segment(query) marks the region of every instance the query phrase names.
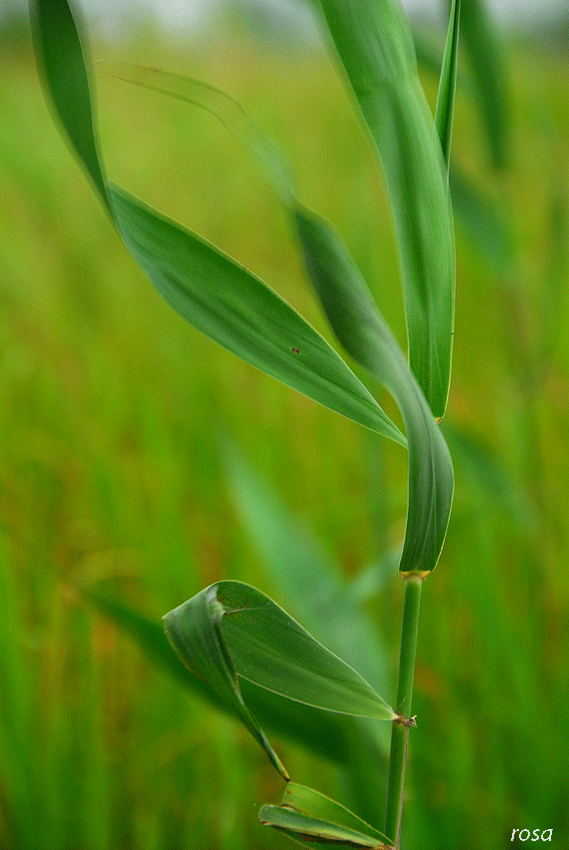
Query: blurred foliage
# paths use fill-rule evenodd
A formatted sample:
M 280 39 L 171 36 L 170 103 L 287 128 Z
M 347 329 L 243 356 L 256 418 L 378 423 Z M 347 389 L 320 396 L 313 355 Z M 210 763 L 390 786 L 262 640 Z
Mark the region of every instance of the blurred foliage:
M 133 641 L 86 605 L 76 586 L 103 587 L 155 619 L 206 585 L 223 578 L 247 580 L 279 600 L 269 575 L 235 510 L 216 435 L 225 430 L 303 524 L 328 548 L 348 579 L 355 580 L 402 540 L 407 492 L 403 453 L 232 358 L 186 326 L 154 293 L 123 249 L 54 127 L 42 99 L 26 35 L 3 33 L 0 81 L 0 593 L 0 845 L 7 850 L 90 848 L 232 850 L 288 847 L 290 843 L 255 822 L 259 804 L 280 799 L 282 787 L 245 731 L 183 690 L 145 659 Z M 511 164 L 496 176 L 487 161 L 477 103 L 468 87 L 459 85 L 453 144 L 454 165 L 488 198 L 511 234 L 507 263 L 480 249 L 459 220 L 455 364 L 446 431 L 458 474 L 455 508 L 442 560 L 423 593 L 415 699 L 419 727 L 413 734 L 404 848 L 502 847 L 514 828 L 553 828 L 552 847 L 563 847 L 567 833 L 569 686 L 568 576 L 569 386 L 568 300 L 569 70 L 559 56 L 519 44 L 509 52 Z M 127 44 L 97 46 L 97 57 L 145 62 L 201 77 L 228 91 L 293 154 L 303 200 L 337 225 L 374 288 L 385 317 L 405 340 L 395 250 L 382 183 L 331 62 L 315 48 L 288 55 L 225 34 L 189 46 L 149 33 Z M 102 149 L 112 178 L 210 239 L 270 283 L 330 339 L 304 278 L 299 253 L 278 202 L 241 149 L 207 116 L 101 78 Z M 395 667 L 401 600 L 401 580 L 390 567 L 364 604 Z M 341 799 L 349 784 L 331 763 L 278 740 L 275 744 L 297 779 Z M 429 99 L 434 102 L 437 80 L 426 77 Z

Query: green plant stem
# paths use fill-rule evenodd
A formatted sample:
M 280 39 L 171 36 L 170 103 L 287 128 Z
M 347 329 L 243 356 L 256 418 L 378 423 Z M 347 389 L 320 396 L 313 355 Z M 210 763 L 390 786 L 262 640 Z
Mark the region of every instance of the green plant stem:
M 420 605 L 422 583 L 424 579 L 424 574 L 412 573 L 404 575 L 405 586 L 396 703 L 396 713 L 401 716 L 393 721 L 389 766 L 385 826 L 384 833 L 394 841 L 396 848 L 400 843 L 400 836 L 408 737 L 410 725 L 413 725 L 410 718 Z

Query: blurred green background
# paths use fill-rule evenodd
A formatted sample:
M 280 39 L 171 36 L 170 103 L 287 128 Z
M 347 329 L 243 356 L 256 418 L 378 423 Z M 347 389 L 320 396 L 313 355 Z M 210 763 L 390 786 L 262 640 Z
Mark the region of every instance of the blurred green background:
M 295 595 L 284 597 L 241 520 L 221 456 L 227 435 L 359 589 L 362 608 L 374 617 L 394 688 L 403 584 L 391 559 L 384 557 L 402 540 L 406 500 L 405 453 L 260 374 L 198 335 L 166 306 L 131 261 L 56 129 L 41 95 L 26 24 L 8 24 L 0 32 L 0 849 L 5 850 L 170 850 L 276 850 L 293 844 L 257 823 L 257 806 L 279 799 L 282 784 L 246 730 L 189 694 L 148 659 L 133 640 L 88 604 L 78 588 L 103 588 L 155 620 L 206 585 L 226 576 L 256 584 L 295 614 Z M 419 716 L 410 747 L 404 839 L 405 850 L 500 848 L 510 842 L 512 829 L 553 829 L 552 848 L 565 848 L 569 840 L 569 518 L 569 301 L 569 62 L 561 28 L 558 43 L 510 37 L 505 44 L 508 113 L 502 129 L 506 162 L 496 168 L 467 62 L 458 93 L 452 159 L 486 200 L 477 211 L 465 196 L 457 220 L 457 308 L 454 372 L 446 432 L 457 470 L 455 506 L 441 563 L 424 588 L 413 711 Z M 95 58 L 136 61 L 201 77 L 230 92 L 292 154 L 304 200 L 341 230 L 402 344 L 405 334 L 394 240 L 381 179 L 333 64 L 318 44 L 293 31 L 284 42 L 231 14 L 187 40 L 143 23 L 113 42 L 94 41 Z M 299 252 L 280 204 L 240 146 L 211 116 L 111 79 L 96 69 L 102 151 L 112 179 L 211 240 L 266 280 L 332 340 L 303 274 Z M 294 779 L 342 799 L 342 779 L 333 764 L 283 740 L 275 741 Z M 431 104 L 436 96 L 436 76 L 426 69 L 423 77 Z M 387 410 L 397 417 L 389 398 L 379 395 Z

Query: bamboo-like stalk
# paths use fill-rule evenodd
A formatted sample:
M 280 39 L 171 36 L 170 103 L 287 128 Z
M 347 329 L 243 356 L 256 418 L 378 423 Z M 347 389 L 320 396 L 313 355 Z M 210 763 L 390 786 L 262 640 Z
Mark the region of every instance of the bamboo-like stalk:
M 410 726 L 415 725 L 410 713 L 412 698 L 419 615 L 422 583 L 425 577 L 424 573 L 404 573 L 405 586 L 396 701 L 396 711 L 399 716 L 393 722 L 389 766 L 385 824 L 384 833 L 392 839 L 395 847 L 399 848 L 408 738 Z

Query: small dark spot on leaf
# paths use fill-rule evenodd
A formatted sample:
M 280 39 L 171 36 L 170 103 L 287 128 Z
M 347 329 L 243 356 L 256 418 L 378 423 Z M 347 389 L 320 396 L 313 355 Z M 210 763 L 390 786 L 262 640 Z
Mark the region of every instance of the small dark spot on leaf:
M 300 353 L 300 350 L 298 348 L 294 347 L 291 348 L 293 349 L 291 349 L 293 353 L 298 354 Z

